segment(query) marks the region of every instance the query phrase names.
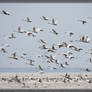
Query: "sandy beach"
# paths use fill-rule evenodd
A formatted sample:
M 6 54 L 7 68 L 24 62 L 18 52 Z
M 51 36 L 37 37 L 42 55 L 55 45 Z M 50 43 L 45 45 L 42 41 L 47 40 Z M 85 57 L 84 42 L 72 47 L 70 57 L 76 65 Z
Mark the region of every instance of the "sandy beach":
M 6 88 L 11 89 L 15 88 L 13 89 L 26 89 L 24 88 L 33 89 L 92 89 L 92 73 L 46 73 L 40 72 L 42 73 L 0 73 L 0 89 L 4 89 Z

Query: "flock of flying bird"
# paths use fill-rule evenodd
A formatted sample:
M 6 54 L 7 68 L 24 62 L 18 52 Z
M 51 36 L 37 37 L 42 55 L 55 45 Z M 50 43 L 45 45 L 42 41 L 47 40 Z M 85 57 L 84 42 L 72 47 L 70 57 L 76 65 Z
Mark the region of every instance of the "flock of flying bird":
M 42 50 L 48 52 L 46 53 L 50 53 L 50 56 L 49 54 L 47 55 L 38 55 L 38 58 L 44 57 L 45 59 L 46 61 L 47 59 L 47 63 L 53 63 L 58 65 L 58 67 L 65 68 L 70 64 L 67 62 L 67 60 L 63 63 L 57 59 L 52 55 L 52 53 L 56 53 L 58 47 L 58 49 L 64 48 L 68 48 L 77 52 L 81 52 L 79 51 L 83 50 L 83 48 L 77 47 L 74 45 L 69 44 L 66 42 L 62 42 L 61 44 L 57 44 L 56 46 L 56 44 L 52 44 L 51 48 L 50 49 L 47 45 L 47 42 L 42 39 L 40 39 L 40 41 L 42 44 L 40 48 Z M 44 29 L 38 29 L 35 27 L 33 27 L 32 32 L 23 31 L 21 27 L 19 26 L 17 31 L 16 32 L 18 33 L 27 35 L 29 37 L 36 37 L 37 33 L 40 32 L 44 32 Z M 69 42 L 77 42 L 90 43 L 90 40 L 88 36 L 84 35 L 78 40 L 72 40 Z M 19 60 L 19 58 L 25 59 L 25 55 L 26 57 L 27 53 L 22 53 L 22 55 L 20 56 L 17 55 L 17 52 L 12 53 L 12 55 L 13 56 L 7 57 L 15 60 Z M 64 58 L 71 60 L 75 58 L 76 57 L 74 57 L 72 52 L 68 51 L 67 53 L 63 53 L 62 56 L 62 57 L 66 57 Z M 0 52 L 4 53 L 8 53 L 6 50 L 7 47 L 9 47 L 11 46 L 7 44 L 5 45 L 4 46 L 0 48 Z M 48 22 L 48 26 L 50 24 L 54 26 L 58 26 L 57 22 L 53 17 L 50 23 Z M 30 61 L 26 63 L 30 65 L 33 66 L 34 66 L 34 62 L 36 62 L 35 60 L 31 59 L 26 59 L 26 60 Z M 4 10 L 2 10 L 1 14 L 8 16 L 11 16 L 11 14 Z M 44 21 L 50 21 L 49 20 L 49 18 L 48 18 L 44 16 L 43 15 L 40 19 Z M 15 39 L 16 37 L 14 33 L 10 33 L 12 34 L 7 38 L 11 39 Z M 59 33 L 54 29 L 52 29 L 52 33 L 57 36 L 58 36 Z M 28 16 L 24 21 L 31 23 L 32 21 Z M 43 65 L 42 67 L 40 64 L 38 66 L 39 70 L 44 71 Z M 83 24 L 85 24 L 88 22 L 84 20 L 77 20 L 79 21 Z M 71 37 L 73 36 L 71 35 L 75 35 L 73 34 L 75 33 L 71 32 L 67 34 Z M 89 72 L 92 71 L 88 68 L 84 69 Z M 48 66 L 49 67 L 53 69 L 57 69 L 56 67 Z M 92 59 L 90 58 L 89 57 L 89 61 L 92 62 Z M 92 50 L 91 48 L 90 53 L 92 56 Z

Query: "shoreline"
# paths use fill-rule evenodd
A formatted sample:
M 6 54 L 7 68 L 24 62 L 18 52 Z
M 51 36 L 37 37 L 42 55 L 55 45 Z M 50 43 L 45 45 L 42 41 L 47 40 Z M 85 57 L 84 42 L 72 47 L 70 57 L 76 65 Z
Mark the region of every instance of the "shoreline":
M 92 74 L 91 72 L 85 73 L 68 73 L 70 72 L 64 73 L 45 73 L 47 72 L 43 73 L 45 72 L 31 73 L 19 73 L 21 72 L 15 73 L 4 73 L 6 72 L 2 73 L 0 71 L 0 89 L 5 89 L 3 88 L 10 89 L 92 89 Z

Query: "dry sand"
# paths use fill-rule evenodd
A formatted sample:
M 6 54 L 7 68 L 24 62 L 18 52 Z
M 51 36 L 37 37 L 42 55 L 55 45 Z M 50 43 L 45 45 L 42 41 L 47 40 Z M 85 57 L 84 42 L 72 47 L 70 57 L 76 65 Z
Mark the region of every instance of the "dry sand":
M 42 73 L 0 73 L 0 89 L 8 88 L 9 89 L 14 89 L 12 88 L 17 89 L 25 88 L 36 89 L 76 89 L 74 88 L 79 89 L 92 89 L 92 73 L 66 73 L 68 74 L 64 73 L 46 73 L 40 72 Z

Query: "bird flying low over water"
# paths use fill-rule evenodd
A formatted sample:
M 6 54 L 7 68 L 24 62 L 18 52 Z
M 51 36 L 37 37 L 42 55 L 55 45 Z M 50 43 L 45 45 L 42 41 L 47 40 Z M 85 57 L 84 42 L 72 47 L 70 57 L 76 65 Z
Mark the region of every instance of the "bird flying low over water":
M 9 13 L 4 10 L 2 10 L 2 14 L 7 15 L 11 15 Z

